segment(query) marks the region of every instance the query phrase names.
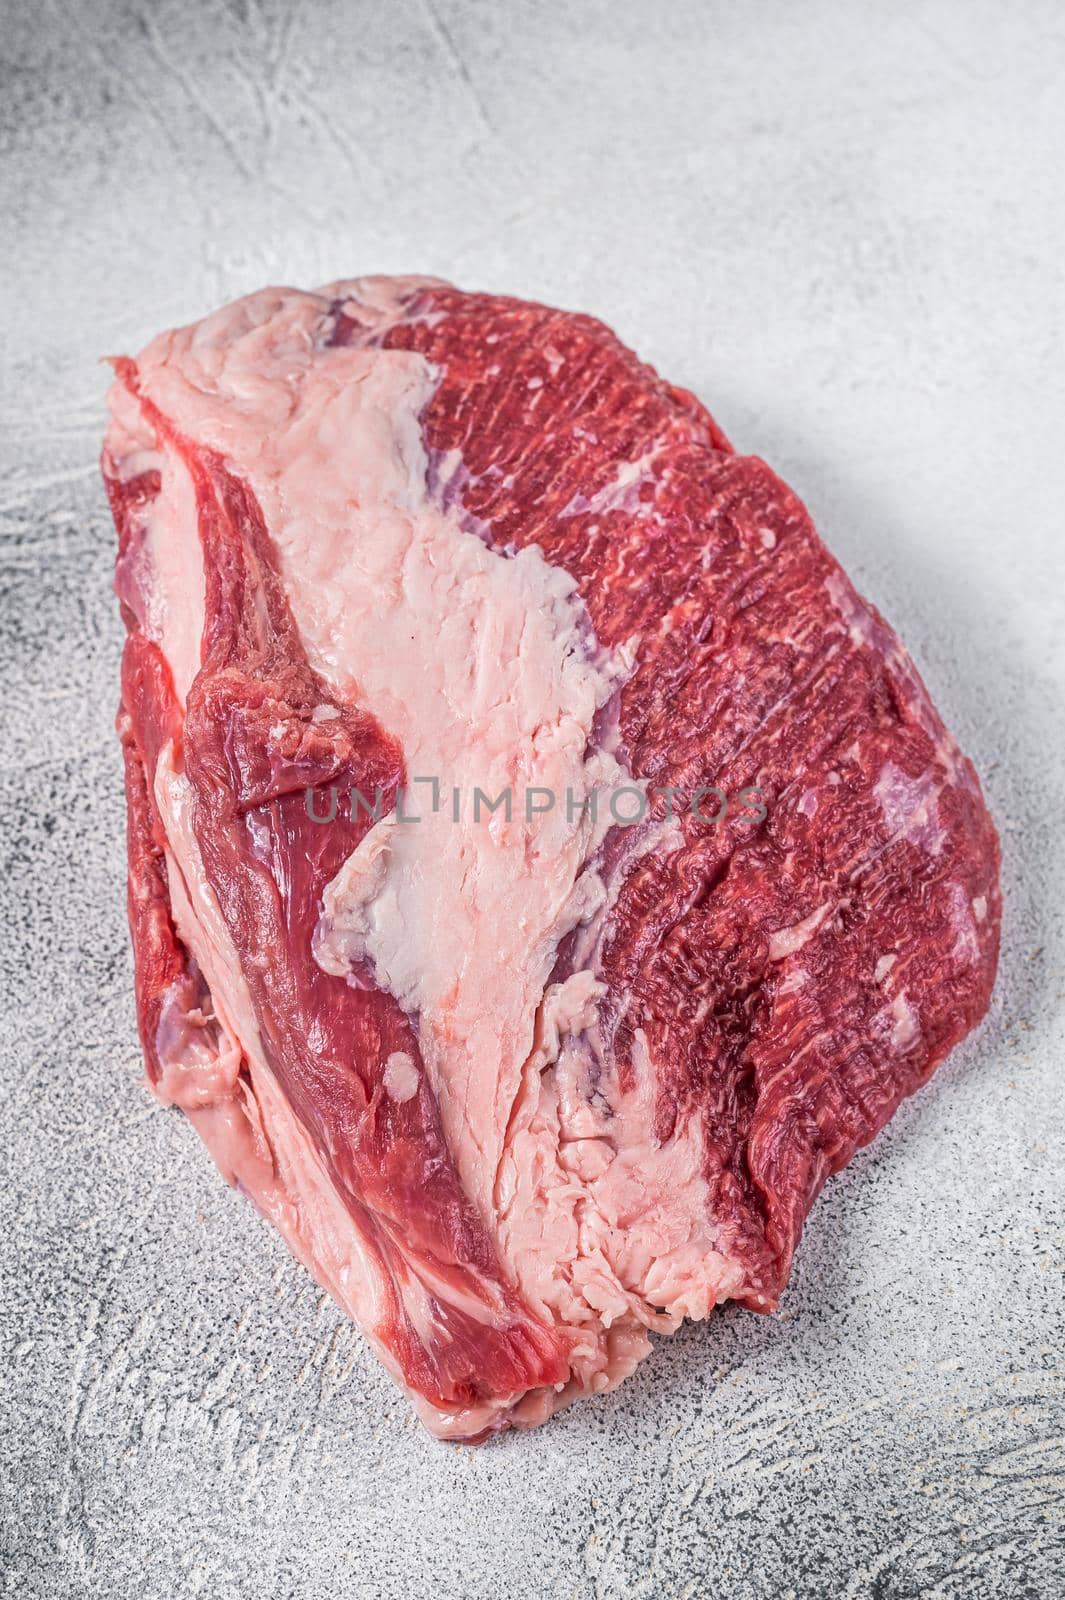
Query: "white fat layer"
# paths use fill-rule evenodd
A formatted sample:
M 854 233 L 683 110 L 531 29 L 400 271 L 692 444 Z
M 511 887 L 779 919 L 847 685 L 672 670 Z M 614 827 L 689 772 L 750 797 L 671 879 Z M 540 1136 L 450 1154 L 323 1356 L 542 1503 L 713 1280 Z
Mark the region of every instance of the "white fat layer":
M 174 452 L 163 449 L 146 423 L 133 396 L 121 385 L 114 385 L 110 396 L 111 418 L 106 444 L 105 471 L 123 483 L 152 469 L 160 473 L 160 493 L 132 512 L 137 546 L 137 587 L 145 608 L 140 623 L 147 636 L 166 651 L 176 692 L 183 706 L 199 666 L 205 602 L 205 582 L 198 533 L 195 490 L 186 465 Z
M 600 924 L 617 886 L 604 885 L 591 862 L 610 824 L 604 791 L 634 782 L 597 732 L 627 664 L 598 650 L 572 579 L 531 547 L 508 559 L 430 500 L 419 416 L 433 393 L 435 373 L 415 352 L 323 347 L 328 301 L 273 289 L 155 343 L 140 360 L 141 386 L 186 436 L 221 452 L 254 489 L 279 555 L 286 591 L 310 661 L 329 685 L 329 702 L 358 701 L 402 744 L 408 777 L 407 823 L 394 814 L 372 827 L 326 891 L 315 951 L 321 966 L 343 976 L 365 961 L 416 1023 L 420 1051 L 463 1184 L 497 1239 L 504 1259 L 530 1301 L 587 1334 L 573 1374 L 587 1388 L 616 1382 L 644 1350 L 642 1325 L 700 1314 L 739 1285 L 739 1271 L 723 1254 L 709 1211 L 699 1119 L 690 1118 L 663 1147 L 653 1137 L 656 1075 L 641 1036 L 633 1087 L 623 1095 L 612 1077 L 590 1083 L 589 1064 L 600 986 L 592 965 L 549 987 L 561 938 L 576 928 L 592 963 Z M 358 284 L 330 291 L 368 317 L 395 313 L 403 296 L 360 296 Z M 492 799 L 509 787 L 513 811 L 470 815 L 474 788 Z M 410 1089 L 410 1073 L 391 1058 L 384 1087 L 398 1099 Z M 538 788 L 557 797 L 552 809 L 526 814 L 524 794 Z M 238 977 L 226 963 L 212 977 L 223 989 Z M 647 848 L 659 847 L 670 830 L 646 829 Z M 451 786 L 463 795 L 462 821 L 453 820 Z M 242 1018 L 232 1024 L 247 1049 Z M 600 790 L 599 815 L 586 803 Z

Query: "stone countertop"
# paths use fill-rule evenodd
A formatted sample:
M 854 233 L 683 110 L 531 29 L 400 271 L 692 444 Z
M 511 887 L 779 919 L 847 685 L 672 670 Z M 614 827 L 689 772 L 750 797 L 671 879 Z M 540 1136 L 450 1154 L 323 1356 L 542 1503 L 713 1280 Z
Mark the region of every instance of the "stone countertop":
M 1065 1559 L 1063 960 L 1065 352 L 1065 12 L 1050 1 L 898 4 L 548 3 L 9 0 L 2 43 L 0 198 L 5 225 L 2 503 L 2 961 L 0 1232 L 1 1594 L 148 1597 L 559 1597 L 1056 1596 Z M 225 1190 L 191 1128 L 140 1087 L 123 902 L 123 807 L 113 719 L 120 627 L 110 590 L 112 532 L 96 468 L 106 374 L 97 361 L 270 280 L 304 285 L 370 271 L 417 271 L 597 313 L 674 381 L 700 392 L 739 448 L 762 454 L 796 487 L 855 581 L 897 625 L 983 779 L 1005 847 L 1006 942 L 990 1019 L 816 1203 L 781 1312 L 770 1319 L 731 1309 L 667 1342 L 621 1391 L 480 1450 L 434 1445 L 350 1327 L 237 1194 Z

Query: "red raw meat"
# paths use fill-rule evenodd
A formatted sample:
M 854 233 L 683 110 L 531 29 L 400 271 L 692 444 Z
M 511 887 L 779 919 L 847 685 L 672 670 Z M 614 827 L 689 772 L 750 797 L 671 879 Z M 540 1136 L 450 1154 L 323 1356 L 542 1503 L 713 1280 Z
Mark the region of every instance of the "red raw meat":
M 118 362 L 103 466 L 119 536 L 116 585 L 127 627 L 119 724 L 126 758 L 130 901 L 140 1031 L 154 1091 L 189 1114 L 230 1182 L 238 1182 L 362 1328 L 434 1433 L 462 1439 L 539 1421 L 572 1398 L 622 1380 L 662 1331 L 730 1297 L 761 1311 L 777 1305 L 805 1215 L 825 1179 L 865 1144 L 987 1010 L 999 934 L 998 844 L 972 768 L 944 728 L 898 638 L 853 589 L 793 495 L 758 459 L 738 456 L 695 398 L 664 383 L 593 319 L 419 279 L 361 279 L 312 294 L 267 289 Z

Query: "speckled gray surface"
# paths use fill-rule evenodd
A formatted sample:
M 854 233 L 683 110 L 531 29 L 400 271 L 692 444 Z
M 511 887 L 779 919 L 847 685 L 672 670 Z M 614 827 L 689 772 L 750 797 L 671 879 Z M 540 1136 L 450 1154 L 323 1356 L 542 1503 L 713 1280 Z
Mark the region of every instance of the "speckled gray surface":
M 750 4 L 384 4 L 8 2 L 3 32 L 4 359 L 2 501 L 2 1084 L 0 1295 L 4 1593 L 95 1597 L 484 1596 L 1058 1596 L 1063 1590 L 1063 980 L 1065 244 L 1063 188 L 1065 14 L 1056 3 Z M 942 709 L 979 765 L 1004 839 L 1007 912 L 1001 980 L 990 1021 L 815 1206 L 782 1313 L 770 1320 L 731 1310 L 667 1343 L 622 1391 L 478 1452 L 432 1444 L 353 1333 L 215 1170 L 180 1115 L 156 1110 L 139 1083 L 124 919 L 121 778 L 111 727 L 120 632 L 109 591 L 112 536 L 95 468 L 105 374 L 95 361 L 270 279 L 303 283 L 380 270 L 417 270 L 598 312 L 672 378 L 701 392 L 739 446 L 760 451 L 803 493 L 829 542 L 910 643 Z

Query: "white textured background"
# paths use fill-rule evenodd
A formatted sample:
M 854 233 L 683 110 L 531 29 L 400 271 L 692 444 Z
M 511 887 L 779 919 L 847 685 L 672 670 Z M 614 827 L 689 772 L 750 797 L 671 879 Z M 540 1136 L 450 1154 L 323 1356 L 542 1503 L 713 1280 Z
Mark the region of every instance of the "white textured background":
M 2 982 L 0 1592 L 68 1597 L 648 1597 L 1057 1597 L 1063 1593 L 1063 1023 L 1065 522 L 1065 11 L 1046 3 L 580 3 L 122 3 L 6 1 L 0 26 L 4 336 L 0 758 Z M 828 541 L 909 642 L 945 715 L 977 762 L 1004 839 L 1007 918 L 998 998 L 989 1022 L 816 1205 L 780 1316 L 727 1312 L 669 1342 L 621 1392 L 481 1451 L 440 1447 L 423 1436 L 359 1340 L 213 1168 L 181 1116 L 156 1110 L 139 1084 L 125 929 L 119 757 L 111 730 L 120 629 L 109 591 L 112 535 L 95 469 L 105 372 L 96 361 L 271 279 L 310 285 L 342 274 L 419 271 L 599 313 L 672 379 L 700 392 L 739 447 L 761 452 L 803 493 Z

